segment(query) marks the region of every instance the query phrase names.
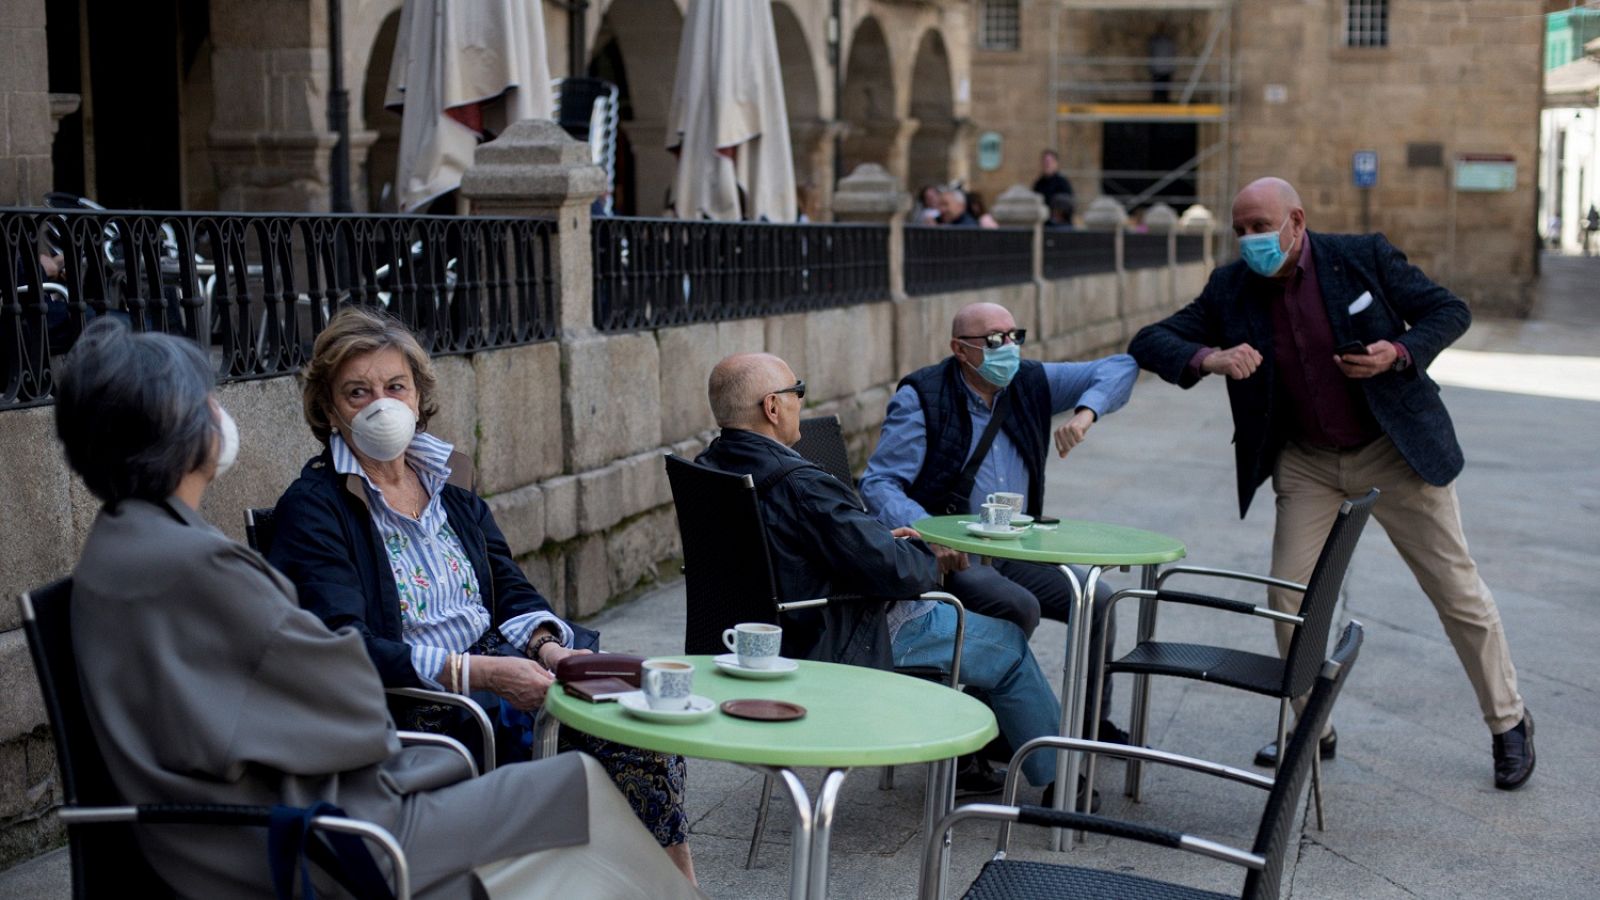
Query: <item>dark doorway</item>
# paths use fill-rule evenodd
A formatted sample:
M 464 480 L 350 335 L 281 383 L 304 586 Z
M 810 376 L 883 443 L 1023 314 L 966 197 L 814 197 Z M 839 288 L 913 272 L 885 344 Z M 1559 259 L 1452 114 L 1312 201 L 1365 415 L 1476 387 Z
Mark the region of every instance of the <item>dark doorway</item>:
M 1192 123 L 1142 122 L 1106 122 L 1103 127 L 1102 152 L 1102 193 L 1125 203 L 1149 189 L 1168 173 L 1185 165 L 1197 154 L 1197 125 Z M 1181 211 L 1196 201 L 1197 181 L 1192 170 L 1184 176 L 1170 182 L 1140 205 L 1160 200 Z

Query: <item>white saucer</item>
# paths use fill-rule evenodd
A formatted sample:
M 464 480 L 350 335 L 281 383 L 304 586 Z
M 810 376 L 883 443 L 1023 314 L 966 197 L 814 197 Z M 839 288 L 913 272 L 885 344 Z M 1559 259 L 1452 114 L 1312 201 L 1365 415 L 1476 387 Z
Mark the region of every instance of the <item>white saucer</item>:
M 666 710 L 654 709 L 649 706 L 642 690 L 619 695 L 617 701 L 619 705 L 632 715 L 648 721 L 667 723 L 680 723 L 698 720 L 715 711 L 716 703 L 708 698 L 698 695 L 690 695 L 688 708 L 681 710 Z
M 1028 526 L 1034 523 L 1034 518 L 1030 515 L 1019 513 L 1014 513 L 1011 517 L 1010 521 L 1012 525 L 1019 526 Z
M 736 653 L 726 653 L 714 657 L 713 661 L 717 668 L 733 676 L 758 680 L 769 680 L 783 677 L 797 670 L 799 665 L 794 660 L 778 657 L 772 667 L 762 669 L 745 667 L 738 664 Z
M 993 539 L 1017 539 L 1021 537 L 1028 531 L 1028 527 L 1017 527 L 1009 526 L 1004 530 L 997 529 L 979 522 L 972 522 L 965 525 L 968 533 L 981 537 Z

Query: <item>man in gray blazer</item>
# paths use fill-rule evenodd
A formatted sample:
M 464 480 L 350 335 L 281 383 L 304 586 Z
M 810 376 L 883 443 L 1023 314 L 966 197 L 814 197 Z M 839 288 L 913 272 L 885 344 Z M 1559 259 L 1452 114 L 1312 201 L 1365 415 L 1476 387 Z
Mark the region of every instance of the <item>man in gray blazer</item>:
M 1426 374 L 1427 365 L 1471 323 L 1466 303 L 1428 278 L 1380 235 L 1351 236 L 1311 233 L 1296 189 L 1279 178 L 1263 178 L 1245 187 L 1235 198 L 1231 216 L 1242 258 L 1215 270 L 1200 297 L 1166 319 L 1141 329 L 1128 348 L 1140 365 L 1187 389 L 1209 374 L 1225 375 L 1236 432 L 1234 441 L 1241 517 L 1260 483 L 1271 476 L 1277 500 L 1272 575 L 1294 582 L 1307 581 L 1342 500 L 1378 487 L 1383 493 L 1373 512 L 1430 599 L 1469 677 L 1491 733 L 1496 787 L 1511 790 L 1525 783 L 1534 769 L 1533 723 L 1523 704 L 1496 604 L 1467 549 L 1454 484 L 1464 457 L 1436 385 Z M 1273 588 L 1268 596 L 1274 609 L 1295 611 L 1299 595 Z M 1337 739 L 1330 727 L 1322 740 L 1322 758 L 1333 757 Z M 1270 744 L 1257 755 L 1257 764 L 1272 765 L 1278 749 Z M 1287 650 L 1289 631 L 1279 628 L 1280 651 Z
M 309 806 L 324 801 L 393 832 L 405 850 L 418 896 L 468 897 L 474 878 L 497 896 L 697 897 L 592 759 L 576 754 L 509 766 L 473 779 L 463 759 L 438 748 L 400 748 L 377 673 L 355 631 L 332 632 L 297 604 L 293 586 L 257 554 L 217 532 L 197 513 L 204 490 L 237 453 L 237 431 L 211 391 L 210 364 L 194 344 L 165 334 L 132 334 L 120 323 L 102 318 L 89 327 L 58 375 L 56 421 L 69 462 L 104 505 L 93 524 L 74 578 L 71 606 L 74 645 L 90 724 L 116 787 L 126 801 Z M 138 831 L 143 849 L 158 874 L 183 897 L 271 897 L 266 834 L 258 829 L 151 827 Z M 318 869 L 319 889 L 337 891 Z

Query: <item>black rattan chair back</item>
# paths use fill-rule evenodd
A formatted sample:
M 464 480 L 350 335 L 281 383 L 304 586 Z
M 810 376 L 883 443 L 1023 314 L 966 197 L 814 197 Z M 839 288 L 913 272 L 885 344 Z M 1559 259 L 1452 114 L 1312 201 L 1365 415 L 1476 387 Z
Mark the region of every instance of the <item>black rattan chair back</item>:
M 275 507 L 258 507 L 256 508 L 247 508 L 245 514 L 247 544 L 264 557 L 269 553 L 275 533 Z
M 847 448 L 838 416 L 833 415 L 802 419 L 800 423 L 800 440 L 791 448 L 799 455 L 818 466 L 851 488 L 860 505 L 859 494 L 856 494 L 854 477 L 850 463 Z
M 1307 585 L 1300 610 L 1303 622 L 1295 631 L 1284 662 L 1285 696 L 1298 697 L 1310 689 L 1327 655 L 1328 638 L 1338 600 L 1353 554 L 1379 496 L 1379 490 L 1373 489 L 1364 497 L 1347 500 L 1342 504 Z
M 22 596 L 22 623 L 54 740 L 65 806 L 118 806 L 125 802 L 115 786 L 94 737 L 84 703 L 71 636 L 71 581 L 68 577 Z M 175 894 L 152 870 L 140 852 L 131 824 L 67 825 L 73 897 L 79 900 L 109 896 L 170 897 Z
M 728 651 L 721 638 L 724 630 L 742 622 L 778 623 L 777 596 L 764 526 L 752 477 L 728 473 L 669 454 L 665 460 L 682 541 L 686 596 L 685 654 L 720 654 Z
M 1338 696 L 1359 653 L 1364 636 L 1362 623 L 1352 621 L 1345 628 L 1331 657 L 1325 661 L 1315 677 L 1308 702 L 1298 719 L 1267 801 L 1252 851 L 1267 860 L 1264 869 L 1247 873 L 1242 894 L 1248 900 L 1276 900 L 1280 894 L 1283 866 L 1304 787 L 1313 763 L 1312 753 L 1319 752 L 1320 738 Z M 1365 500 L 1375 499 L 1370 495 Z

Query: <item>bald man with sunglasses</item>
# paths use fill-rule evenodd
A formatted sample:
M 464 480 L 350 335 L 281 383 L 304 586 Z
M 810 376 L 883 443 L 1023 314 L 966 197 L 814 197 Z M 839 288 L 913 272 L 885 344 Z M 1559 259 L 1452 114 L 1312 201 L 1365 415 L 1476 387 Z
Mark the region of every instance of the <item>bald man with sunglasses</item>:
M 1042 362 L 1021 359 L 1020 348 L 1028 336 L 1005 307 L 990 302 L 965 306 L 953 317 L 949 357 L 904 377 L 890 401 L 878 445 L 861 480 L 861 492 L 873 516 L 890 528 L 905 527 L 928 515 L 977 512 L 990 492 L 1016 492 L 1026 497 L 1024 512 L 1036 517 L 1044 512 L 1044 470 L 1051 448 L 1063 459 L 1082 442 L 1099 419 L 1126 404 L 1139 370 L 1132 357 L 1122 354 L 1087 362 Z M 1041 615 L 1065 622 L 1072 606 L 1070 585 L 1056 567 L 1001 559 L 982 566 L 963 553 L 936 546 L 945 589 L 958 596 L 969 609 L 1013 622 L 1031 636 Z M 1100 733 L 1113 739 L 1126 735 L 1107 722 Z M 984 450 L 984 432 L 995 422 L 992 440 Z M 1102 583 L 1098 601 L 1111 593 Z M 1057 426 L 1055 416 L 1069 416 Z

